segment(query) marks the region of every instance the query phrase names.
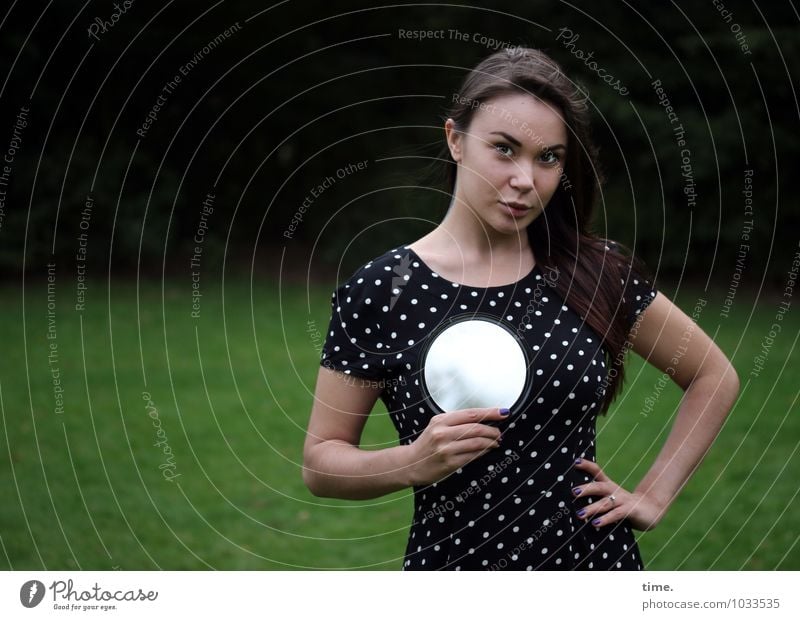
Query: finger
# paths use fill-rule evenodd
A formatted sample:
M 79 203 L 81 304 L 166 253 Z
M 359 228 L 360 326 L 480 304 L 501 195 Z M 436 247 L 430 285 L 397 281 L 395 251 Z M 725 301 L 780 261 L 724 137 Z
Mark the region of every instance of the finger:
M 605 481 L 609 479 L 605 474 L 600 466 L 595 462 L 588 459 L 580 459 L 580 458 L 575 461 L 574 468 L 580 469 L 592 475 L 597 481 Z
M 625 507 L 620 506 L 612 510 L 600 515 L 591 520 L 591 524 L 596 527 L 603 527 L 620 521 L 627 517 L 629 513 Z
M 454 439 L 461 440 L 476 437 L 484 437 L 497 440 L 501 435 L 501 431 L 494 427 L 488 426 L 482 423 L 472 423 L 470 424 L 464 424 L 456 427 L 452 427 L 452 431 L 454 434 Z
M 479 423 L 485 421 L 496 421 L 508 419 L 508 414 L 501 413 L 504 409 L 497 407 L 491 408 L 477 408 L 458 410 L 441 414 L 443 421 L 452 426 L 470 423 Z
M 448 442 L 459 441 L 481 437 L 488 439 L 496 440 L 500 439 L 500 430 L 491 426 L 487 426 L 478 422 L 462 424 L 456 426 L 448 426 L 442 429 L 442 436 L 443 440 Z
M 600 516 L 614 509 L 621 503 L 618 497 L 614 503 L 606 496 L 604 498 L 582 507 L 576 511 L 576 516 L 580 519 L 587 521 L 591 520 L 597 516 Z
M 597 463 L 587 459 L 577 459 L 574 465 L 577 468 L 589 473 L 598 481 L 608 481 L 609 479 Z
M 615 510 L 620 504 L 620 498 L 617 494 L 614 501 L 611 500 L 610 495 L 608 495 L 595 502 L 598 506 L 598 511 L 603 512 L 609 512 Z
M 456 441 L 451 444 L 452 455 L 460 455 L 468 453 L 473 453 L 490 450 L 500 446 L 499 442 L 493 439 L 486 438 L 480 437 L 482 438 L 472 438 Z
M 581 485 L 578 485 L 571 490 L 574 497 L 579 497 L 603 495 L 610 495 L 616 487 L 612 482 L 608 481 L 609 482 L 592 482 Z

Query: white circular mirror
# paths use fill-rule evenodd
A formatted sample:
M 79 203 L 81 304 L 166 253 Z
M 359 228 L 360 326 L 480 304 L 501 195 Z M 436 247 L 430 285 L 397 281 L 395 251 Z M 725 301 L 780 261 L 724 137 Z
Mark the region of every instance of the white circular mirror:
M 433 404 L 443 412 L 476 407 L 507 407 L 512 409 L 524 395 L 529 382 L 529 369 L 523 345 L 517 335 L 493 318 L 483 318 L 470 315 L 464 318 L 452 320 L 433 335 L 422 359 L 424 388 Z

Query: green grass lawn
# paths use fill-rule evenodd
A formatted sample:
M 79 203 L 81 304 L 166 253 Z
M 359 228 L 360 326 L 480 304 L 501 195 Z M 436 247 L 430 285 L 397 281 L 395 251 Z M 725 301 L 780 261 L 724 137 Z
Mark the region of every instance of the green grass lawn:
M 65 276 L 56 286 L 55 339 L 48 339 L 47 293 L 45 283 L 27 283 L 24 299 L 18 286 L 0 287 L 0 338 L 5 346 L 0 371 L 3 431 L 0 483 L 4 495 L 0 507 L 0 558 L 7 569 L 218 569 L 359 568 L 400 570 L 412 508 L 409 490 L 364 503 L 314 498 L 301 480 L 302 446 L 317 372 L 320 341 L 312 331 L 326 332 L 331 287 L 306 288 L 261 282 L 251 295 L 249 282 L 226 282 L 224 296 L 219 283 L 204 282 L 199 318 L 192 318 L 191 283 L 175 280 L 165 284 L 145 282 L 138 294 L 133 282 L 89 283 L 85 311 L 76 313 L 74 284 Z M 742 393 L 717 443 L 658 528 L 638 536 L 648 569 L 800 569 L 796 453 L 800 431 L 796 370 L 800 317 L 789 311 L 759 378 L 749 374 L 776 312 L 775 300 L 754 304 L 740 290 L 729 319 L 719 318 L 723 294 L 701 295 L 709 300 L 699 322 L 731 357 L 742 380 Z M 681 391 L 670 384 L 647 417 L 640 414 L 644 399 L 652 393 L 660 373 L 632 355 L 626 391 L 598 427 L 598 457 L 611 476 L 630 490 L 646 472 L 668 431 Z M 364 441 L 372 449 L 394 445 L 397 436 L 380 402 L 367 425 Z M 52 371 L 59 369 L 64 411 L 57 413 Z M 677 301 L 689 313 L 700 293 L 681 291 Z M 47 357 L 55 342 L 58 359 Z

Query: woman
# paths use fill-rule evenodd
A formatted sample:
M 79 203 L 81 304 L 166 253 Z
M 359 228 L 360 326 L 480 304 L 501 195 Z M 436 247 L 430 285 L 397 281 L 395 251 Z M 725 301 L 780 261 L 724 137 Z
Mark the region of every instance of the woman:
M 411 244 L 395 248 L 364 265 L 333 294 L 331 323 L 322 357 L 304 453 L 304 480 L 314 495 L 354 499 L 373 498 L 413 486 L 416 506 L 403 569 L 539 569 L 640 570 L 644 566 L 632 531 L 655 528 L 715 438 L 739 391 L 738 377 L 726 357 L 689 317 L 653 288 L 640 261 L 625 256 L 618 245 L 588 232 L 599 184 L 584 101 L 553 59 L 536 50 L 518 47 L 490 55 L 467 76 L 444 124 L 451 175 L 452 204 L 445 218 L 432 232 Z M 438 412 L 425 389 L 424 354 L 427 339 L 445 320 L 481 314 L 513 328 L 530 361 L 530 388 L 524 401 L 509 411 L 511 403 Z M 667 374 L 686 392 L 669 437 L 645 478 L 632 491 L 615 484 L 595 459 L 595 422 L 622 388 L 624 356 L 630 348 Z M 358 447 L 364 423 L 378 397 L 384 401 L 399 434 L 400 446 L 368 452 Z

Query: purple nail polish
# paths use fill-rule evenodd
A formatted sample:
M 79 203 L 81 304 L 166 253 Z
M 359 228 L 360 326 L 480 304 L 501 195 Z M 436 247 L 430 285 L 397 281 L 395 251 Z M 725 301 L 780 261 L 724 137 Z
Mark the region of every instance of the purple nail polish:
M 579 488 L 576 488 L 572 490 L 575 495 L 579 495 L 581 493 L 581 489 Z
M 576 513 L 578 517 L 582 517 L 586 514 L 586 510 L 584 509 L 582 509 Z
M 508 408 L 501 408 L 498 412 L 502 415 L 508 415 L 510 411 Z
M 601 519 L 599 518 L 592 520 L 592 524 L 596 526 L 600 525 L 601 521 Z
M 581 458 L 577 458 L 575 461 L 575 464 L 579 464 L 582 463 L 582 459 Z

